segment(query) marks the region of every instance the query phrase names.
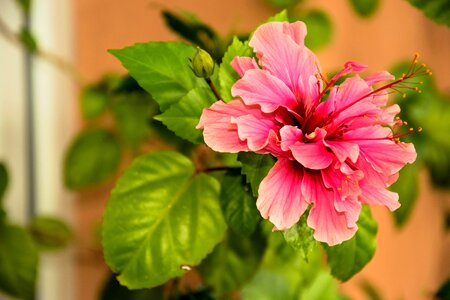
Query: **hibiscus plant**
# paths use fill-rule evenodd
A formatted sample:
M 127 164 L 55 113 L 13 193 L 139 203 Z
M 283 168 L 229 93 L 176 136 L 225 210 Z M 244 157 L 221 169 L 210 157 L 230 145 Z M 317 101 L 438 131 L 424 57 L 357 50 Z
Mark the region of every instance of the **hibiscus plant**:
M 287 13 L 282 12 L 258 27 L 246 41 L 234 38 L 217 66 L 207 51 L 179 42 L 152 42 L 110 51 L 158 105 L 161 113 L 154 118 L 187 142 L 171 144 L 172 150 L 152 151 L 136 158 L 117 182 L 106 207 L 102 228 L 102 244 L 106 261 L 120 283 L 130 289 L 152 289 L 146 291 L 164 298 L 176 298 L 185 294 L 209 297 L 227 297 L 238 291 L 243 299 L 342 299 L 330 274 L 343 281 L 348 280 L 370 261 L 375 253 L 377 225 L 370 212 L 370 205 L 382 205 L 393 211 L 399 207 L 398 194 L 386 189 L 398 179 L 399 171 L 416 160 L 416 152 L 412 143 L 403 142 L 401 138 L 418 129 L 408 128 L 398 116 L 401 107 L 388 104 L 389 94 L 403 88 L 415 89 L 410 82 L 411 78 L 430 73 L 415 57 L 412 62 L 397 79 L 387 71 L 376 72 L 364 77 L 358 76 L 367 66 L 353 61 L 346 62 L 341 71 L 327 79 L 315 55 L 303 43 L 308 30 L 303 22 L 288 23 Z M 327 264 L 321 259 L 326 254 Z

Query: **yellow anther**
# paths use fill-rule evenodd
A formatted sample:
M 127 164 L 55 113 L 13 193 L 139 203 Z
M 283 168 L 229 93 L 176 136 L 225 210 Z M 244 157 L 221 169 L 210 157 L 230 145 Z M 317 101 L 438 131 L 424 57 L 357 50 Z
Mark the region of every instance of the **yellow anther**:
M 406 96 L 406 93 L 403 93 L 402 96 L 404 98 L 406 98 L 407 94 Z
M 423 129 L 420 127 L 419 126 L 417 131 L 419 132 L 422 132 Z
M 403 123 L 405 126 L 409 124 L 408 123 L 407 121 L 403 121 Z
M 410 133 L 411 132 L 414 131 L 414 128 L 409 128 Z
M 308 136 L 308 137 L 313 138 L 317 137 L 316 136 L 316 132 L 311 132 Z

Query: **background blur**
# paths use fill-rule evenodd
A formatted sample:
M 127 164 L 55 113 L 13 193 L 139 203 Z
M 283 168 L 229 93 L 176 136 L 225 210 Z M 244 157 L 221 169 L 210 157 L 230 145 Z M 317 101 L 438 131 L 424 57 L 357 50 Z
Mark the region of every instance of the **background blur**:
M 96 299 L 108 273 L 108 269 L 103 262 L 97 231 L 113 181 L 79 193 L 69 193 L 63 187 L 61 170 L 64 153 L 77 130 L 83 126 L 79 111 L 78 97 L 82 85 L 98 80 L 107 73 L 124 71 L 117 59 L 107 53 L 107 49 L 120 48 L 139 42 L 179 39 L 165 26 L 160 10 L 189 11 L 224 35 L 251 31 L 260 23 L 278 11 L 261 0 L 229 0 L 225 1 L 175 0 L 160 1 L 138 0 L 130 1 L 108 0 L 41 0 L 33 2 L 30 25 L 42 49 L 54 53 L 73 64 L 76 74 L 69 75 L 47 59 L 34 58 L 30 71 L 23 49 L 0 35 L 0 160 L 5 161 L 9 167 L 11 182 L 6 198 L 6 205 L 10 218 L 19 223 L 26 223 L 31 214 L 51 214 L 64 218 L 73 228 L 75 235 L 73 245 L 62 252 L 45 255 L 39 270 L 39 299 Z M 327 1 L 323 0 L 309 1 L 303 0 L 300 8 L 320 8 L 330 16 L 334 27 L 332 42 L 316 52 L 323 69 L 328 72 L 338 69 L 348 60 L 354 60 L 368 65 L 370 71 L 384 70 L 418 52 L 430 68 L 440 90 L 450 94 L 450 28 L 432 22 L 404 0 L 381 1 L 379 9 L 372 17 L 364 19 L 357 15 L 346 0 Z M 396 228 L 389 212 L 381 208 L 372 209 L 379 224 L 378 245 L 375 257 L 362 272 L 341 287 L 344 292 L 355 299 L 365 299 L 360 285 L 369 280 L 386 299 L 427 299 L 450 275 L 450 237 L 446 231 L 444 214 L 450 207 L 450 193 L 430 187 L 428 174 L 424 171 L 420 175 L 420 195 L 410 219 L 402 229 Z M 18 30 L 23 22 L 20 10 L 12 0 L 0 0 L 0 16 L 13 30 Z M 30 143 L 34 143 L 34 163 L 29 157 Z M 32 115 L 31 126 L 25 121 Z

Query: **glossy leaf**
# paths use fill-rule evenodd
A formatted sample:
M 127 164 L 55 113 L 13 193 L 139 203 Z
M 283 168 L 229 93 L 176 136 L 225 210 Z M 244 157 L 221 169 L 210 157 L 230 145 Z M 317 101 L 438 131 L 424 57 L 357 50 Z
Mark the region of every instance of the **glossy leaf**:
M 238 154 L 238 159 L 242 164 L 242 172 L 246 177 L 247 183 L 249 183 L 251 187 L 254 197 L 258 196 L 258 192 L 259 184 L 268 173 L 275 163 L 275 158 L 270 155 L 263 155 L 247 152 L 242 152 Z
M 299 299 L 304 300 L 320 300 L 324 299 L 331 300 L 342 300 L 347 299 L 339 293 L 337 284 L 334 278 L 330 275 L 328 271 L 320 270 L 319 274 L 315 277 L 311 285 L 306 288 L 301 290 Z
M 81 104 L 81 110 L 82 114 L 85 119 L 93 119 L 101 115 L 106 110 L 108 102 L 108 96 L 106 92 L 99 88 L 95 86 L 90 86 L 82 91 L 80 100 Z
M 104 215 L 102 242 L 106 261 L 112 270 L 117 273 L 119 282 L 131 289 L 157 286 L 171 278 L 183 275 L 186 271 L 185 266 L 197 265 L 214 247 L 223 237 L 226 226 L 219 204 L 219 183 L 213 178 L 204 174 L 195 174 L 194 166 L 187 158 L 175 152 L 165 151 L 147 154 L 136 159 L 118 182 L 112 193 Z
M 231 172 L 227 172 L 222 180 L 220 199 L 223 212 L 228 225 L 236 232 L 245 235 L 253 233 L 257 225 L 261 219 L 260 214 L 256 207 L 256 200 L 253 196 L 249 186 L 245 182 L 245 178 L 239 173 Z
M 80 133 L 73 142 L 66 155 L 64 163 L 64 178 L 66 186 L 73 189 L 81 188 L 97 184 L 111 176 L 118 168 L 121 157 L 121 152 L 120 147 L 114 135 L 104 129 L 92 129 L 87 131 Z
M 135 148 L 145 141 L 149 134 L 150 130 L 150 122 L 151 118 L 158 110 L 157 105 L 147 93 L 132 92 L 131 93 L 115 95 L 114 99 L 113 112 L 117 127 L 121 140 L 131 147 Z
M 262 259 L 266 244 L 265 238 L 259 230 L 248 237 L 244 237 L 231 231 L 229 231 L 227 236 L 223 242 L 217 246 L 211 254 L 200 265 L 199 270 L 206 284 L 212 288 L 213 292 L 219 299 L 230 295 L 230 292 L 243 286 L 256 272 Z
M 166 110 L 173 104 L 179 101 L 191 90 L 196 87 L 207 86 L 206 82 L 202 79 L 196 77 L 191 70 L 189 59 L 193 57 L 196 49 L 183 43 L 175 42 L 151 42 L 144 44 L 138 44 L 119 50 L 110 50 L 109 52 L 119 59 L 130 74 L 158 103 L 162 112 Z
M 290 288 L 288 284 L 283 276 L 277 273 L 266 270 L 262 270 L 256 274 L 254 278 L 242 289 L 241 296 L 243 300 L 252 300 L 256 299 L 261 300 L 286 299 L 292 299 Z
M 26 230 L 18 226 L 3 224 L 0 227 L 0 289 L 10 295 L 24 299 L 33 299 L 35 291 L 36 279 L 38 260 L 38 252 L 30 236 Z
M 9 179 L 8 177 L 8 173 L 6 167 L 3 163 L 0 163 L 0 205 L 8 185 Z
M 308 257 L 310 253 L 317 244 L 313 236 L 314 233 L 312 229 L 308 226 L 306 221 L 307 217 L 307 213 L 304 213 L 297 224 L 286 230 L 282 231 L 284 237 L 286 241 L 291 247 L 297 251 L 299 251 L 305 260 L 308 261 Z
M 220 94 L 223 101 L 227 102 L 233 99 L 231 92 L 231 87 L 240 77 L 235 71 L 230 64 L 235 56 L 253 56 L 253 49 L 248 46 L 248 42 L 244 42 L 240 41 L 237 37 L 234 37 L 232 42 L 225 53 L 221 64 L 218 72 L 220 85 Z
M 308 33 L 305 39 L 305 45 L 312 50 L 320 49 L 329 44 L 331 41 L 334 33 L 333 26 L 331 19 L 324 11 L 320 10 L 311 10 L 306 13 L 298 15 L 290 19 L 295 20 L 300 20 L 306 23 L 307 27 Z
M 333 247 L 325 246 L 326 251 L 328 255 L 328 261 L 331 268 L 331 274 L 335 277 L 345 282 L 361 270 L 372 258 L 375 252 L 376 246 L 376 241 L 377 225 L 371 214 L 369 207 L 364 205 L 358 220 L 357 223 L 358 229 L 354 237 L 351 239 Z
M 417 199 L 419 190 L 419 168 L 420 164 L 416 163 L 410 165 L 406 165 L 400 172 L 399 180 L 391 186 L 390 189 L 395 192 L 399 193 L 399 199 L 401 206 L 394 212 L 393 216 L 397 226 L 401 226 L 405 224 L 411 214 Z
M 410 4 L 421 10 L 426 16 L 437 23 L 446 25 L 450 27 L 450 2 L 447 0 L 408 0 Z
M 68 225 L 61 220 L 51 217 L 43 216 L 39 216 L 34 219 L 29 226 L 29 230 L 34 241 L 41 250 L 57 250 L 67 246 L 70 241 L 72 237 L 72 232 Z
M 379 4 L 380 0 L 350 0 L 350 3 L 356 13 L 362 17 L 369 17 L 375 13 L 379 6 Z
M 202 143 L 203 141 L 202 131 L 196 128 L 203 110 L 203 109 L 208 107 L 217 100 L 209 87 L 199 87 L 193 89 L 186 94 L 179 102 L 174 104 L 162 114 L 155 117 L 156 120 L 160 121 L 176 134 L 176 135 L 193 143 Z

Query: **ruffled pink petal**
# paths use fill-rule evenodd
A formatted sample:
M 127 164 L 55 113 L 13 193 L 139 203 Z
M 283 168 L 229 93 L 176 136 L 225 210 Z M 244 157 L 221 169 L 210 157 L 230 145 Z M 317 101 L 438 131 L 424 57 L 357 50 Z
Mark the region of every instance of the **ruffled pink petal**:
M 294 144 L 299 141 L 302 141 L 302 131 L 298 127 L 289 125 L 285 125 L 287 126 L 282 127 L 279 133 L 280 133 L 281 141 L 280 146 L 283 151 L 288 151 L 290 146 Z
M 258 192 L 259 196 L 256 204 L 263 218 L 268 219 L 275 225 L 276 229 L 281 230 L 287 229 L 297 223 L 309 204 L 303 198 L 301 192 L 303 173 L 303 169 L 295 161 L 291 161 L 287 159 L 279 159 L 261 183 Z
M 400 207 L 400 202 L 398 201 L 399 197 L 397 193 L 390 191 L 385 188 L 378 186 L 371 185 L 369 180 L 362 180 L 360 185 L 362 192 L 360 196 L 360 202 L 371 205 L 382 205 L 388 207 L 389 210 L 393 211 Z
M 232 90 L 232 96 L 243 98 L 242 99 L 246 105 L 260 105 L 262 111 L 266 113 L 271 113 L 281 106 L 293 110 L 297 108 L 298 104 L 294 95 L 290 89 L 279 79 L 268 72 L 263 70 L 249 70 L 245 72 L 244 76 L 233 85 Z
M 242 151 L 248 151 L 247 142 L 238 138 L 237 125 L 231 122 L 232 118 L 253 113 L 257 115 L 260 114 L 259 111 L 245 106 L 240 100 L 234 100 L 226 104 L 220 101 L 216 102 L 209 108 L 204 109 L 200 119 L 200 121 L 196 128 L 204 129 L 203 134 L 205 142 L 212 149 L 219 152 L 230 152 L 234 153 Z
M 238 135 L 241 141 L 245 141 L 246 139 L 250 151 L 258 151 L 268 145 L 269 141 L 269 136 L 270 132 L 278 129 L 278 126 L 274 124 L 273 120 L 267 119 L 257 118 L 253 115 L 246 115 L 235 118 L 232 122 L 237 124 Z
M 259 69 L 259 67 L 256 62 L 254 58 L 248 57 L 241 57 L 238 56 L 234 57 L 230 64 L 239 75 L 241 77 L 243 76 L 246 71 L 253 69 Z
M 356 225 L 349 228 L 348 223 L 352 223 L 347 220 L 346 212 L 338 212 L 335 207 L 335 200 L 341 201 L 335 198 L 335 193 L 330 189 L 326 189 L 322 181 L 320 173 L 315 173 L 305 172 L 302 183 L 302 192 L 306 201 L 315 202 L 309 214 L 307 221 L 308 225 L 315 230 L 314 234 L 314 238 L 319 241 L 324 242 L 331 246 L 342 243 L 342 242 L 351 238 L 355 233 L 357 229 Z M 352 212 L 348 212 L 348 214 L 354 214 L 353 210 Z M 344 207 L 340 207 L 344 211 Z
M 335 208 L 337 212 L 344 213 L 347 220 L 347 227 L 354 228 L 352 227 L 357 227 L 356 223 L 359 217 L 361 210 L 362 206 L 360 201 L 356 198 L 349 197 L 351 198 L 347 198 L 344 200 L 340 200 L 335 202 Z
M 329 141 L 325 140 L 324 143 L 336 156 L 339 161 L 344 162 L 348 157 L 352 162 L 356 162 L 358 158 L 359 154 L 359 146 L 355 143 L 348 142 L 342 141 Z
M 295 159 L 306 168 L 315 170 L 319 170 L 323 169 L 327 167 L 332 163 L 334 156 L 332 153 L 328 152 L 326 148 L 323 144 L 324 143 L 320 141 L 315 143 L 306 143 L 298 142 L 289 147 Z
M 282 80 L 292 91 L 297 98 L 300 99 L 305 110 L 310 108 L 316 106 L 319 100 L 317 96 L 317 80 L 314 75 L 319 69 L 316 56 L 308 49 L 303 44 L 303 40 L 306 34 L 306 28 L 302 22 L 298 22 L 291 24 L 284 22 L 271 22 L 261 25 L 256 31 L 248 44 L 254 49 L 259 60 L 259 64 L 265 69 L 269 70 L 270 73 Z
M 322 176 L 325 187 L 333 190 L 340 200 L 344 200 L 350 198 L 357 198 L 361 194 L 361 190 L 359 186 L 359 181 L 364 177 L 363 173 L 359 170 L 352 170 L 347 164 L 343 163 L 340 167 L 332 167 L 325 169 L 321 171 Z
M 369 86 L 373 85 L 380 82 L 381 81 L 387 81 L 394 80 L 395 78 L 393 75 L 386 71 L 382 71 L 371 74 L 364 79 Z

